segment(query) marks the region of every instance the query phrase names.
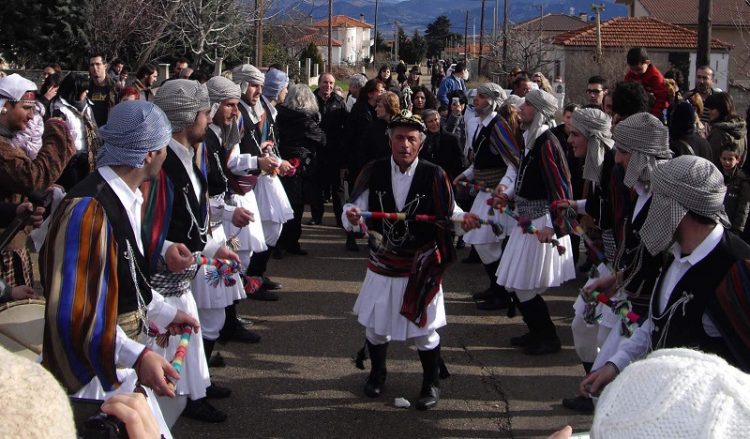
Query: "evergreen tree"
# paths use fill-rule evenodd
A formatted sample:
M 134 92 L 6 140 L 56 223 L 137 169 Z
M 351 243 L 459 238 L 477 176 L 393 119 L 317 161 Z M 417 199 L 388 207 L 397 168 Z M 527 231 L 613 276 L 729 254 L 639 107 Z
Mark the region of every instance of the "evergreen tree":
M 299 60 L 303 63 L 303 69 L 304 65 L 305 59 L 309 58 L 312 60 L 312 64 L 318 64 L 320 73 L 325 71 L 325 65 L 322 57 L 318 50 L 317 46 L 313 42 L 309 42 L 311 43 L 301 52 L 299 56 Z
M 439 57 L 441 53 L 445 48 L 448 40 L 452 38 L 457 39 L 463 38 L 460 34 L 451 32 L 451 23 L 447 16 L 441 15 L 435 19 L 432 23 L 428 24 L 425 34 L 426 46 L 426 55 L 431 58 L 434 57 Z

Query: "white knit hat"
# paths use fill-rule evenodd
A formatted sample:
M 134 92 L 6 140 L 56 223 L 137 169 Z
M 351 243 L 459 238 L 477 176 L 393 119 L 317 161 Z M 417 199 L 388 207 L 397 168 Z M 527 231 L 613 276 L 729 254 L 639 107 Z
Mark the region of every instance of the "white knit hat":
M 77 438 L 72 412 L 67 395 L 61 386 L 50 373 L 39 364 L 12 353 L 0 346 L 0 384 L 0 394 L 3 402 L 0 411 L 0 436 L 9 438 L 68 439 Z
M 598 401 L 591 431 L 591 438 L 601 439 L 634 438 L 735 438 L 746 437 L 750 432 L 750 376 L 731 366 L 720 357 L 688 349 L 681 348 L 656 350 L 647 359 L 636 362 L 625 368 L 618 378 L 607 386 Z

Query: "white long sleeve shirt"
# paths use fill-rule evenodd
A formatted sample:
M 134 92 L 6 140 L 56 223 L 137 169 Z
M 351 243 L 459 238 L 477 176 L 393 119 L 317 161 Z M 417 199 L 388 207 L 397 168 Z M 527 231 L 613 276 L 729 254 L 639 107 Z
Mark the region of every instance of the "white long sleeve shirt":
M 127 184 L 107 165 L 97 170 L 113 191 L 125 208 L 129 221 L 134 233 L 138 249 L 143 253 L 143 246 L 141 236 L 141 209 L 143 202 L 143 196 L 138 188 L 134 193 Z M 125 367 L 132 367 L 143 350 L 145 346 L 129 338 L 118 325 L 115 343 L 115 363 Z M 152 289 L 152 299 L 147 308 L 148 318 L 160 328 L 166 328 L 174 319 L 177 312 L 176 308 L 165 302 L 163 296 Z

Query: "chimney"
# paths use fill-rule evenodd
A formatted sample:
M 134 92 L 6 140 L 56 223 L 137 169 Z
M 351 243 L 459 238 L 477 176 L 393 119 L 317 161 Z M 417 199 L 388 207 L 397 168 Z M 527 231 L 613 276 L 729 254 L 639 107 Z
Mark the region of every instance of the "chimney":
M 588 22 L 588 17 L 587 13 L 583 12 L 579 13 L 579 15 L 580 21 Z
M 365 22 L 364 15 L 365 14 L 360 14 L 360 21 L 364 23 Z
M 575 7 L 570 7 L 569 10 L 569 15 L 571 16 L 575 16 Z

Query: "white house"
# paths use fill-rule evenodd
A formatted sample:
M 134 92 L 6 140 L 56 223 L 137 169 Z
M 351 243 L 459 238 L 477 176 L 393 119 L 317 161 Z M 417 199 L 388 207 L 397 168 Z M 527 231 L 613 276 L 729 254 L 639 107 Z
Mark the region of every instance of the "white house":
M 371 36 L 371 25 L 365 22 L 362 15 L 360 21 L 344 15 L 337 15 L 332 17 L 332 39 L 341 46 L 334 43 L 332 53 L 332 64 L 352 64 L 363 61 L 362 59 L 370 56 L 370 48 L 374 44 L 374 40 Z M 327 62 L 327 44 L 328 22 L 329 20 L 325 19 L 311 25 L 319 31 L 314 39 L 320 53 Z M 319 42 L 323 42 L 322 46 Z

